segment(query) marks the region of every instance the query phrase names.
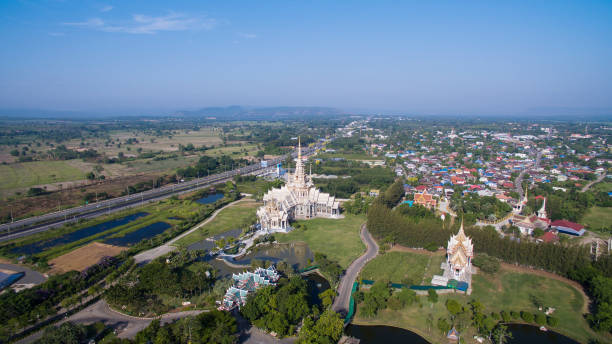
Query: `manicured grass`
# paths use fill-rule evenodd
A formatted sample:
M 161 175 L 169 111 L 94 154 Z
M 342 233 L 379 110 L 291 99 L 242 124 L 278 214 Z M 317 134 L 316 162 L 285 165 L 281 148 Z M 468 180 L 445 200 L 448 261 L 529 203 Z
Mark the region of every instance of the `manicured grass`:
M 612 208 L 608 207 L 593 207 L 589 209 L 581 222 L 586 226 L 588 230 L 595 230 L 599 229 L 603 227 L 609 227 L 612 223 Z
M 547 306 L 557 308 L 553 316 L 559 319 L 559 325 L 554 330 L 582 342 L 586 342 L 592 338 L 597 338 L 603 342 L 607 342 L 611 339 L 609 335 L 596 333 L 591 330 L 582 315 L 585 300 L 580 292 L 566 282 L 535 274 L 510 271 L 503 268 L 493 276 L 482 273 L 473 276 L 473 291 L 471 295 L 458 294 L 441 294 L 436 304 L 429 303 L 425 297 L 419 297 L 422 306 L 414 305 L 398 311 L 386 309 L 373 318 L 365 318 L 357 311 L 354 323 L 368 325 L 390 325 L 404 328 L 414 331 L 433 343 L 446 342 L 445 338 L 435 327 L 436 320 L 441 317 L 451 318 L 444 305 L 448 298 L 454 299 L 465 305 L 474 298 L 483 304 L 485 315 L 503 310 L 510 311 L 528 311 L 534 313 L 540 312 L 531 300 L 533 296 L 537 297 Z M 393 267 L 400 269 L 402 265 L 423 267 L 423 259 L 428 257 L 414 253 L 410 253 L 396 256 L 399 262 L 393 262 L 391 257 L 387 263 L 390 267 L 379 265 L 378 270 L 389 271 L 394 274 Z M 428 330 L 426 320 L 430 313 L 434 320 L 434 329 Z M 463 338 L 472 338 L 474 329 L 469 329 L 463 333 Z M 370 264 L 376 262 L 377 258 L 364 269 L 372 268 Z M 412 271 L 412 268 L 404 268 L 404 271 Z M 382 276 L 384 272 L 373 272 Z M 435 260 L 442 257 L 432 256 Z
M 210 222 L 196 231 L 182 238 L 175 243 L 176 246 L 183 247 L 205 239 L 211 236 L 230 230 L 242 227 L 248 220 L 255 220 L 256 209 L 263 204 L 249 200 L 245 200 L 235 204 L 224 209 Z
M 0 190 L 7 190 L 21 188 L 26 188 L 32 186 L 74 180 L 85 179 L 85 172 L 70 165 L 65 161 L 38 161 L 32 162 L 18 163 L 6 165 L 0 165 Z
M 298 223 L 306 226 L 306 229 L 297 229 L 287 234 L 275 234 L 277 240 L 284 243 L 291 242 L 305 242 L 313 252 L 317 252 L 325 254 L 328 258 L 338 262 L 340 266 L 345 269 L 349 266 L 351 262 L 362 254 L 365 250 L 365 246 L 362 242 L 359 234 L 361 226 L 365 221 L 365 217 L 361 215 L 347 215 L 342 219 L 332 219 L 318 218 L 300 221 Z
M 430 257 L 423 255 L 419 255 L 411 253 L 401 252 L 389 252 L 380 255 L 368 263 L 361 272 L 360 278 L 374 281 L 383 280 L 389 281 L 395 283 L 399 283 L 420 284 L 429 261 Z
M 398 283 L 420 285 L 428 285 L 434 274 L 441 274 L 440 264 L 445 259 L 444 255 L 440 253 L 430 254 L 420 254 L 409 252 L 404 252 L 392 251 L 378 256 L 367 264 L 361 272 L 360 278 L 370 280 L 387 280 L 393 283 Z

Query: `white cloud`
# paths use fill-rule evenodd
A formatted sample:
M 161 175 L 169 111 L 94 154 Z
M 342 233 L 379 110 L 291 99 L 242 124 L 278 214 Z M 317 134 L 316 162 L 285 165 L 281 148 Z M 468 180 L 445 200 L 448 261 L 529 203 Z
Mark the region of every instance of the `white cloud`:
M 92 18 L 83 22 L 76 22 L 62 23 L 65 25 L 92 29 L 100 31 L 136 34 L 153 34 L 164 31 L 181 31 L 204 30 L 211 30 L 217 25 L 217 21 L 213 18 L 203 17 L 195 17 L 177 13 L 171 13 L 164 16 L 150 16 L 139 14 L 134 14 L 131 21 L 123 23 L 108 23 L 99 18 Z
M 252 33 L 238 33 L 238 37 L 239 36 L 246 39 L 252 39 L 257 38 L 257 35 Z
M 102 12 L 107 12 L 111 11 L 114 7 L 110 5 L 105 5 L 107 6 L 103 6 L 100 10 Z

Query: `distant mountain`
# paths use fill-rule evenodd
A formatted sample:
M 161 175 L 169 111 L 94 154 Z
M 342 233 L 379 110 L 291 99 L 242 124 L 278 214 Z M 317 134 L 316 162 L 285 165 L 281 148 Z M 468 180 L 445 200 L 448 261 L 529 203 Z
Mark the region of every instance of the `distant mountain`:
M 197 110 L 187 111 L 181 111 L 174 114 L 174 116 L 193 117 L 203 117 L 201 118 L 212 117 L 222 120 L 227 119 L 235 120 L 239 119 L 252 120 L 271 120 L 290 119 L 308 117 L 326 117 L 343 114 L 342 110 L 326 107 L 294 107 L 290 106 L 280 107 L 254 107 L 232 106 L 226 107 L 208 107 Z

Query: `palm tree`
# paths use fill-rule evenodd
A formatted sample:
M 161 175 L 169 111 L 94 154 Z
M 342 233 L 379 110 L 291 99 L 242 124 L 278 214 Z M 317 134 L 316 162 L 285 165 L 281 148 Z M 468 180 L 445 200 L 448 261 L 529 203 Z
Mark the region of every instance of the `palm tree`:
M 510 332 L 505 324 L 499 323 L 493 330 L 491 335 L 491 339 L 493 343 L 498 344 L 505 344 L 508 340 L 513 338 L 511 332 Z

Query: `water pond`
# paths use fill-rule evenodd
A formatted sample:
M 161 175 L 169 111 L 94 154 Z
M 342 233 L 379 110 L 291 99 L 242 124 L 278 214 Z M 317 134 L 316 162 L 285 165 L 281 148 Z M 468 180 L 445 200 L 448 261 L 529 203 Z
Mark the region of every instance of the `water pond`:
M 192 244 L 187 247 L 187 250 L 210 250 L 214 248 L 214 242 L 220 239 L 230 237 L 237 238 L 242 234 L 242 229 L 233 229 L 219 234 L 212 237 L 212 240 L 205 239 L 198 242 Z
M 147 239 L 164 232 L 164 231 L 172 226 L 165 222 L 156 222 L 131 232 L 121 237 L 108 238 L 104 242 L 108 244 L 119 246 L 130 246 L 139 242 L 144 239 Z
M 416 344 L 430 344 L 425 339 L 413 332 L 400 328 L 389 326 L 366 326 L 350 324 L 345 331 L 347 335 L 360 339 L 361 343 L 374 344 L 403 344 L 407 343 Z
M 413 343 L 420 344 L 428 344 L 426 340 L 415 333 L 408 330 L 390 326 L 368 326 L 356 325 L 350 324 L 345 331 L 347 335 L 360 339 L 362 343 L 375 344 Z M 578 342 L 553 331 L 544 332 L 539 330 L 539 328 L 535 326 L 520 324 L 509 324 L 508 329 L 512 334 L 513 338 L 506 343 L 511 344 L 579 344 Z
M 39 253 L 48 248 L 60 245 L 68 244 L 107 230 L 127 224 L 137 219 L 149 215 L 149 213 L 143 212 L 139 212 L 124 217 L 104 222 L 96 225 L 83 228 L 61 236 L 61 237 L 49 240 L 16 247 L 11 250 L 13 253 L 22 254 L 27 254 L 29 255 Z
M 222 193 L 217 193 L 213 194 L 210 194 L 203 197 L 195 201 L 198 203 L 201 204 L 208 204 L 213 203 L 218 200 L 222 199 L 224 196 L 224 194 Z
M 551 331 L 543 332 L 538 327 L 529 325 L 519 324 L 509 324 L 507 329 L 513 334 L 513 339 L 509 340 L 508 344 L 574 344 L 579 344 L 578 342 L 558 333 Z

